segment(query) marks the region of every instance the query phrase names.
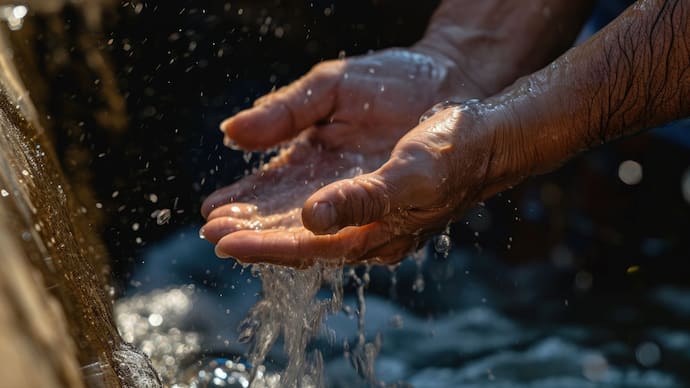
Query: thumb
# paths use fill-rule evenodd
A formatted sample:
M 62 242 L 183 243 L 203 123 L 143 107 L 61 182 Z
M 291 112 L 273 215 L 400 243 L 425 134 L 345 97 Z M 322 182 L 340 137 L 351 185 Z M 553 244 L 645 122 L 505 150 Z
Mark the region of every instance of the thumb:
M 302 220 L 305 227 L 316 234 L 332 234 L 347 226 L 354 226 L 365 225 L 380 220 L 392 211 L 408 207 L 407 176 L 398 166 L 394 167 L 390 161 L 376 171 L 350 179 L 339 181 L 326 186 L 318 191 L 306 200 L 302 212 Z
M 257 100 L 254 107 L 239 113 L 221 123 L 221 129 L 226 135 L 226 139 L 244 149 L 262 149 L 269 148 L 294 137 L 303 130 L 327 118 L 332 112 L 336 98 L 336 90 L 340 77 L 342 66 L 341 62 L 327 62 L 317 65 L 308 73 L 301 78 L 288 85 Z

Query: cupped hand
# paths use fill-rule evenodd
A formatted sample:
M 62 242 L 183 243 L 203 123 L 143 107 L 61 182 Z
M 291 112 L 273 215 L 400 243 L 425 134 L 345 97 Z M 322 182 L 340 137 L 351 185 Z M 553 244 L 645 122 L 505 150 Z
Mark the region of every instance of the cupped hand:
M 217 243 L 216 252 L 222 257 L 233 257 L 243 262 L 266 262 L 297 267 L 307 267 L 318 261 L 335 264 L 372 263 L 392 264 L 400 260 L 427 238 L 443 229 L 469 206 L 495 192 L 500 182 L 493 181 L 489 172 L 495 144 L 494 132 L 484 124 L 478 111 L 470 106 L 458 105 L 441 110 L 403 136 L 393 150 L 389 159 L 379 168 L 371 172 L 336 181 L 318 190 L 308 198 L 298 212 L 288 210 L 293 221 L 283 223 L 287 216 L 263 215 L 258 217 L 254 214 L 261 203 L 251 211 L 242 210 L 246 204 L 232 203 L 212 211 L 209 224 L 203 229 L 207 232 L 213 229 L 211 240 Z M 228 233 L 216 233 L 222 228 L 219 223 L 244 224 L 226 226 Z M 252 230 L 251 222 L 268 223 Z
M 292 84 L 258 100 L 254 107 L 225 121 L 221 126 L 226 135 L 226 144 L 246 149 L 265 149 L 290 140 L 279 154 L 260 170 L 232 185 L 214 192 L 204 203 L 201 213 L 209 220 L 202 230 L 204 237 L 217 245 L 216 252 L 221 257 L 231 256 L 243 261 L 260 261 L 296 266 L 308 266 L 318 259 L 353 262 L 370 258 L 383 262 L 399 260 L 410 248 L 399 239 L 397 228 L 388 229 L 360 223 L 361 227 L 346 227 L 336 234 L 322 235 L 337 231 L 336 225 L 319 227 L 317 214 L 329 213 L 338 206 L 325 204 L 333 202 L 313 200 L 315 191 L 335 181 L 340 188 L 352 181 L 346 180 L 375 170 L 383 164 L 400 138 L 417 123 L 420 115 L 435 102 L 450 97 L 450 90 L 465 90 L 462 97 L 479 96 L 481 91 L 448 61 L 430 54 L 396 49 L 362 57 L 328 62 L 316 66 L 312 71 Z M 367 199 L 362 199 L 364 207 L 375 206 Z

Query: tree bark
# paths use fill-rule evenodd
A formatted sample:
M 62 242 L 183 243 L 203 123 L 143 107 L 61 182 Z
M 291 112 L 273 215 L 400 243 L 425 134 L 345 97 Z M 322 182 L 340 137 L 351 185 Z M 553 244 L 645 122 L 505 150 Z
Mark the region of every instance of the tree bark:
M 120 387 L 161 386 L 148 360 L 122 342 L 112 318 L 112 302 L 108 294 L 108 273 L 107 258 L 103 246 L 90 226 L 89 217 L 97 209 L 88 209 L 76 203 L 72 190 L 59 167 L 53 150 L 40 126 L 36 112 L 14 66 L 4 31 L 0 31 L 0 249 L 0 334 L 0 381 L 11 387 L 80 387 L 85 385 L 93 387 Z

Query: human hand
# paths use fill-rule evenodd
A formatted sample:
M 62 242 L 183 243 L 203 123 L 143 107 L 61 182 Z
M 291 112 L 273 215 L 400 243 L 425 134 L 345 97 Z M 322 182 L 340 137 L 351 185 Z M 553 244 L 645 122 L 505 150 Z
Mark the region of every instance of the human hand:
M 480 91 L 451 63 L 427 48 L 417 51 L 394 49 L 367 56 L 328 62 L 318 65 L 308 74 L 294 83 L 257 101 L 254 107 L 227 120 L 220 126 L 226 134 L 225 143 L 247 149 L 264 149 L 297 136 L 282 152 L 259 171 L 230 186 L 213 193 L 203 204 L 202 213 L 208 220 L 202 231 L 205 238 L 214 243 L 227 234 L 246 229 L 302 228 L 300 213 L 305 199 L 317 189 L 336 180 L 348 178 L 376 169 L 385 161 L 394 145 L 404 133 L 416 124 L 420 115 L 435 102 L 449 96 L 449 91 L 464 84 L 465 97 L 480 95 Z
M 428 43 L 417 48 L 407 49 L 394 48 L 367 55 L 339 60 L 326 61 L 316 65 L 309 73 L 292 83 L 257 100 L 252 108 L 244 111 L 224 121 L 221 125 L 226 145 L 247 150 L 266 149 L 292 139 L 305 130 L 311 128 L 315 129 L 310 135 L 313 142 L 328 149 L 342 149 L 358 152 L 369 152 L 382 149 L 388 152 L 402 135 L 417 124 L 420 115 L 437 102 L 460 97 L 464 99 L 483 96 L 483 92 L 455 63 L 433 49 Z
M 266 262 L 297 267 L 307 267 L 318 261 L 334 264 L 373 262 L 389 264 L 397 262 L 431 235 L 442 230 L 466 208 L 497 190 L 496 182 L 489 180 L 488 175 L 494 142 L 493 133 L 484 126 L 473 106 L 461 105 L 441 110 L 402 137 L 393 150 L 387 162 L 373 172 L 337 181 L 318 190 L 295 210 L 279 203 L 279 197 L 263 191 L 259 197 L 269 199 L 250 205 L 238 202 L 222 206 L 211 212 L 203 234 L 217 245 L 216 251 L 221 258 L 231 256 L 243 262 Z M 285 164 L 291 163 L 290 158 L 302 154 L 293 150 L 306 145 L 299 143 L 283 155 Z M 260 207 L 265 205 L 278 211 L 262 213 Z M 251 194 L 237 190 L 238 197 L 248 198 Z M 264 177 L 255 174 L 251 179 L 258 183 Z M 268 185 L 264 190 L 273 192 L 281 190 Z M 311 193 L 310 187 L 303 192 Z M 275 167 L 267 170 L 277 171 Z
M 524 153 L 517 155 L 499 152 L 501 160 L 498 175 L 484 174 L 478 161 L 486 157 L 481 148 L 490 146 L 486 138 L 493 127 L 470 120 L 467 128 L 482 127 L 481 135 L 458 141 L 459 148 L 469 148 L 468 154 L 454 158 L 464 164 L 456 181 L 469 185 L 458 196 L 462 201 L 430 211 L 430 203 L 444 203 L 436 196 L 420 196 L 420 211 L 409 213 L 423 221 L 420 213 L 430 217 L 424 225 L 401 214 L 395 217 L 386 212 L 384 224 L 392 227 L 399 218 L 406 228 L 368 230 L 382 221 L 359 227 L 349 226 L 332 235 L 312 236 L 303 225 L 317 233 L 334 231 L 318 223 L 315 210 L 308 207 L 319 202 L 310 198 L 303 209 L 304 201 L 313 191 L 334 181 L 374 170 L 387 158 L 393 146 L 427 107 L 437 101 L 481 97 L 497 92 L 517 77 L 540 66 L 572 35 L 577 33 L 577 23 L 567 24 L 570 34 L 564 34 L 563 25 L 544 18 L 541 11 L 544 7 L 504 7 L 505 2 L 468 2 L 447 0 L 437 11 L 424 39 L 417 44 L 414 51 L 390 50 L 369 56 L 321 64 L 300 80 L 258 101 L 257 106 L 224 122 L 222 128 L 237 146 L 246 149 L 268 148 L 299 135 L 299 139 L 260 171 L 211 195 L 203 205 L 202 213 L 209 221 L 201 230 L 208 240 L 218 244 L 217 253 L 221 256 L 232 255 L 246 261 L 269 261 L 296 266 L 308 265 L 317 258 L 328 259 L 343 258 L 350 262 L 377 256 L 380 262 L 394 262 L 413 245 L 404 236 L 415 242 L 421 241 L 428 231 L 438 228 L 444 219 L 452 219 L 459 209 L 507 186 L 505 182 L 489 182 L 489 176 L 504 176 L 503 180 L 519 181 L 524 175 L 520 167 Z M 414 130 L 421 145 L 436 135 L 424 131 L 427 123 Z M 553 27 L 564 39 L 545 42 L 541 37 Z M 388 241 L 388 252 L 372 248 L 373 240 Z M 402 187 L 412 199 L 424 192 Z M 504 139 L 492 147 L 505 147 L 514 142 Z M 569 15 L 568 6 L 559 7 L 557 14 Z M 363 203 L 354 208 L 363 211 L 369 204 Z M 524 26 L 530 26 L 531 34 L 524 35 Z M 421 227 L 410 235 L 410 225 Z M 408 149 L 405 140 L 396 149 Z M 524 39 L 516 39 L 515 31 L 520 31 Z M 525 143 L 518 130 L 517 143 Z M 464 129 L 460 137 L 474 131 Z M 401 168 L 391 168 L 383 171 L 397 171 Z M 468 175 L 475 168 L 477 176 Z M 348 187 L 340 185 L 345 194 Z

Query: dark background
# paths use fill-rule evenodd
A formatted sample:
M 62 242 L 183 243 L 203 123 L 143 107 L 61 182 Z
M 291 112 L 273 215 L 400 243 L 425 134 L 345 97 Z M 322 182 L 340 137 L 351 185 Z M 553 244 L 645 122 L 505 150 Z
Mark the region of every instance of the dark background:
M 104 18 L 105 37 L 89 33 L 78 11 L 66 7 L 57 28 L 50 20 L 36 19 L 38 64 L 50 92 L 42 99 L 33 93 L 52 131 L 63 167 L 78 187 L 92 187 L 93 202 L 86 204 L 111 254 L 114 279 L 120 292 L 141 287 L 132 277 L 141 266 L 168 271 L 167 263 L 150 262 L 151 252 L 173 240 L 197 252 L 198 239 L 188 234 L 203 223 L 199 210 L 202 199 L 216 189 L 237 180 L 260 159 L 257 154 L 246 164 L 242 153 L 223 148 L 217 123 L 251 104 L 255 98 L 298 77 L 320 60 L 360 54 L 383 47 L 410 45 L 420 37 L 437 2 L 393 1 L 198 1 L 171 0 L 155 2 L 122 2 Z M 683 197 L 682 179 L 690 179 L 690 134 L 685 121 L 607 145 L 576 157 L 554 173 L 532 178 L 469 212 L 466 218 L 451 228 L 454 251 L 466 259 L 444 259 L 432 253 L 421 270 L 409 259 L 395 273 L 396 284 L 387 268 L 375 268 L 368 292 L 389 298 L 419 317 L 444 316 L 488 299 L 500 311 L 522 321 L 547 325 L 559 321 L 607 328 L 625 342 L 635 345 L 644 337 L 644 328 L 656 325 L 686 329 L 688 322 L 647 298 L 659 285 L 690 287 L 690 193 Z M 118 130 L 103 124 L 94 113 L 102 108 L 103 81 L 88 68 L 88 54 L 76 43 L 86 35 L 111 62 L 118 91 L 124 97 L 127 126 Z M 223 275 L 215 272 L 210 243 L 192 279 L 212 289 Z M 641 163 L 644 178 L 637 185 L 625 185 L 617 175 L 620 164 L 628 159 Z M 611 18 L 610 2 L 602 2 L 595 12 L 589 28 L 595 28 Z M 171 209 L 171 222 L 159 226 L 152 214 L 159 209 Z M 421 293 L 411 286 L 420 275 L 427 285 Z M 679 370 L 673 360 L 665 359 L 663 367 Z M 70 59 L 60 63 L 58 52 Z
M 222 146 L 222 137 L 217 128 L 221 120 L 251 105 L 254 99 L 298 77 L 321 60 L 359 54 L 382 47 L 411 44 L 420 36 L 435 5 L 431 2 L 358 1 L 318 2 L 284 1 L 207 2 L 206 7 L 197 1 L 164 1 L 154 5 L 146 4 L 137 14 L 135 6 L 122 7 L 112 37 L 114 42 L 108 46 L 118 70 L 118 81 L 127 98 L 130 126 L 126 136 L 120 144 L 105 144 L 107 156 L 95 161 L 94 169 L 104 171 L 114 167 L 114 174 L 97 174 L 95 184 L 107 206 L 109 225 L 103 234 L 114 255 L 118 277 L 125 275 L 141 254 L 141 249 L 170 234 L 179 226 L 202 223 L 199 211 L 201 200 L 212 191 L 241 177 L 249 167 L 242 158 L 242 153 L 229 150 Z M 155 208 L 173 209 L 171 224 L 160 227 L 149 215 Z M 156 205 L 145 199 L 150 192 L 159 196 Z M 130 226 L 138 221 L 142 228 L 135 233 Z M 120 191 L 116 200 L 110 199 L 112 191 Z M 137 236 L 144 241 L 136 244 Z M 123 204 L 127 209 L 118 211 Z
M 177 0 L 161 2 L 123 2 L 104 18 L 105 37 L 97 37 L 98 46 L 112 61 L 117 85 L 125 100 L 128 126 L 121 132 L 103 129 L 92 115 L 102 83 L 83 77 L 86 55 L 73 47 L 69 48 L 70 66 L 55 66 L 56 38 L 45 33 L 36 44 L 45 54 L 45 68 L 55 67 L 49 80 L 52 91 L 46 107 L 66 172 L 79 163 L 86 165 L 99 207 L 91 210 L 105 220 L 100 226 L 113 261 L 113 276 L 122 289 L 149 248 L 186 228 L 203 223 L 198 210 L 205 195 L 238 179 L 260 159 L 257 154 L 246 164 L 240 152 L 225 149 L 217 125 L 222 119 L 250 105 L 255 98 L 302 75 L 316 62 L 344 55 L 355 55 L 385 47 L 410 45 L 421 36 L 436 2 L 391 1 L 263 1 L 206 2 Z M 554 174 L 533 178 L 470 212 L 467 220 L 452 227 L 453 246 L 491 256 L 512 264 L 555 260 L 569 270 L 564 287 L 573 288 L 572 273 L 592 274 L 592 291 L 626 293 L 660 283 L 687 283 L 690 272 L 690 207 L 681 190 L 681 178 L 690 165 L 688 131 L 682 123 L 664 131 L 653 131 L 609 145 L 575 158 Z M 640 185 L 624 185 L 617 173 L 620 163 L 631 158 L 642 165 L 645 173 Z M 68 7 L 61 16 L 66 22 L 60 32 L 77 41 L 84 28 L 78 12 Z M 436 310 L 428 295 L 411 295 L 400 299 L 423 312 Z M 591 23 L 602 24 L 613 16 L 607 1 L 596 10 Z M 160 209 L 172 209 L 170 223 L 159 226 L 151 214 Z M 387 292 L 388 286 L 384 280 L 373 291 Z M 74 151 L 74 144 L 89 151 L 84 156 Z M 632 266 L 639 266 L 639 271 L 627 271 Z

